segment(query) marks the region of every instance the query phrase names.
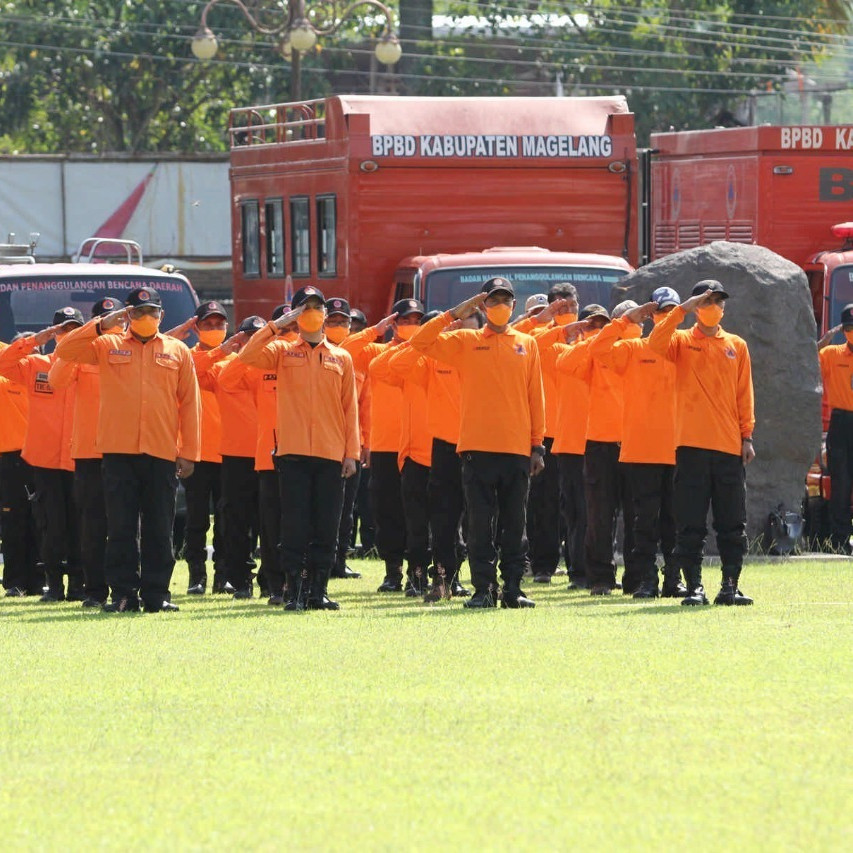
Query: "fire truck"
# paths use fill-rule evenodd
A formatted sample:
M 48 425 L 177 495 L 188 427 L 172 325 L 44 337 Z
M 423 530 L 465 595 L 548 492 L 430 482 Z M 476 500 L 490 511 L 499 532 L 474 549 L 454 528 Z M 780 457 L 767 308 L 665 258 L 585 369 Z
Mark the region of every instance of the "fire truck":
M 477 284 L 496 274 L 506 274 L 519 285 L 519 297 L 545 290 L 556 281 L 577 281 L 582 299 L 609 302 L 609 288 L 637 263 L 637 152 L 633 118 L 624 98 L 420 98 L 368 96 L 332 96 L 323 100 L 235 109 L 230 116 L 234 299 L 237 316 L 264 315 L 309 280 L 330 296 L 344 296 L 376 322 L 397 298 L 416 295 L 432 308 L 445 308 L 476 291 Z

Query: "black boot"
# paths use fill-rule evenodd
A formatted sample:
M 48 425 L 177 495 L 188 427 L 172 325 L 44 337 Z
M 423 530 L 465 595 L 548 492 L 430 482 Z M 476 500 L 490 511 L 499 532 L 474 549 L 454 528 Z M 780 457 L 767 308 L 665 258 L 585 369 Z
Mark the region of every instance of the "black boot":
M 681 604 L 688 606 L 697 606 L 710 604 L 705 594 L 701 578 L 701 564 L 699 567 L 683 568 L 686 582 L 687 595 L 682 599 Z
M 427 575 L 424 568 L 417 566 L 409 569 L 406 586 L 404 592 L 407 597 L 421 597 L 427 592 Z
M 65 601 L 65 593 L 64 589 L 63 576 L 61 572 L 48 572 L 46 576 L 47 578 L 47 588 L 44 592 L 39 601 L 43 603 L 55 603 Z
M 203 595 L 206 590 L 207 579 L 205 566 L 202 562 L 201 564 L 188 564 L 189 577 L 187 594 L 192 595 Z M 214 592 L 218 591 L 214 587 Z
M 385 577 L 382 583 L 378 588 L 378 592 L 402 592 L 402 566 L 386 563 L 386 572 Z
M 424 597 L 425 603 L 435 603 L 441 600 L 451 598 L 451 587 L 447 580 L 444 567 L 440 564 L 436 564 L 433 571 L 433 582 L 431 588 L 425 592 Z
M 476 589 L 473 595 L 463 603 L 464 607 L 470 609 L 480 609 L 495 608 L 497 605 L 497 591 L 495 585 L 490 585 L 482 589 Z
M 309 580 L 306 569 L 300 573 L 292 576 L 288 576 L 286 584 L 286 602 L 283 608 L 287 611 L 303 611 L 307 609 L 307 604 L 309 592 Z
M 524 594 L 520 588 L 520 585 L 513 583 L 504 586 L 501 595 L 501 608 L 517 609 L 524 608 L 535 608 L 535 603 Z
M 677 566 L 670 564 L 664 566 L 663 576 L 664 575 L 661 593 L 661 597 L 666 598 L 684 598 L 688 593 L 687 587 L 681 580 L 681 572 Z
M 748 606 L 753 604 L 753 599 L 745 595 L 738 589 L 738 585 L 740 570 L 728 570 L 724 569 L 721 588 L 714 601 L 714 605 L 735 606 Z

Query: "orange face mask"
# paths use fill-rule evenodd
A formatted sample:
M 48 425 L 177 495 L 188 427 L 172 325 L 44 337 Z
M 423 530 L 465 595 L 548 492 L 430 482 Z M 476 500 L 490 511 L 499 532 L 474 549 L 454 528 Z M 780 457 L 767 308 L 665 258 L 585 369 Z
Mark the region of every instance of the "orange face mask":
M 419 327 L 415 325 L 398 325 L 396 331 L 397 336 L 406 342 L 412 338 Z
M 486 308 L 486 313 L 488 321 L 495 326 L 505 326 L 509 321 L 512 314 L 512 306 L 507 304 L 500 303 Z
M 629 323 L 629 325 L 623 330 L 622 339 L 636 339 L 642 337 L 642 327 L 636 323 Z
M 696 315 L 700 323 L 706 327 L 714 327 L 718 325 L 724 314 L 724 310 L 722 306 L 718 304 L 712 304 L 696 309 Z
M 226 330 L 222 329 L 218 330 L 199 330 L 197 333 L 200 341 L 205 345 L 212 348 L 216 347 L 224 341 L 226 334 Z
M 852 346 L 853 346 L 853 331 L 844 331 L 844 335 L 848 343 Z
M 326 326 L 325 333 L 327 339 L 336 345 L 342 343 L 349 334 L 349 329 L 345 326 Z
M 591 339 L 598 335 L 601 329 L 597 327 L 593 327 L 592 329 L 587 330 L 583 332 L 583 339 Z
M 654 325 L 658 325 L 661 322 L 667 317 L 669 312 L 654 312 L 651 316 L 652 321 Z
M 160 323 L 160 316 L 145 315 L 131 320 L 130 325 L 131 332 L 140 337 L 145 338 L 151 337 L 157 333 Z
M 311 308 L 303 311 L 297 318 L 297 324 L 301 330 L 307 333 L 315 333 L 321 329 L 325 321 L 325 314 L 323 310 L 315 308 Z
M 578 315 L 577 313 L 566 313 L 562 314 L 555 315 L 554 321 L 557 326 L 563 326 L 568 325 L 577 321 Z

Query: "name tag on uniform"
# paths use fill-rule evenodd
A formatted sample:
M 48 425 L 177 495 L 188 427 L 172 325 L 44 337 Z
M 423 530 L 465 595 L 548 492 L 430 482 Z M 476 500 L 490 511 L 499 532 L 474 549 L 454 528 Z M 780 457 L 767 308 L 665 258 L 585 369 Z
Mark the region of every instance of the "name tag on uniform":
M 108 355 L 117 356 L 130 357 L 132 354 L 131 350 L 113 349 L 108 351 Z
M 34 391 L 37 393 L 42 393 L 53 394 L 53 390 L 48 381 L 48 374 L 45 372 L 37 372 L 35 376 L 34 385 Z
M 157 365 L 169 368 L 177 369 L 178 365 L 177 360 L 173 355 L 163 352 L 155 353 L 155 361 Z

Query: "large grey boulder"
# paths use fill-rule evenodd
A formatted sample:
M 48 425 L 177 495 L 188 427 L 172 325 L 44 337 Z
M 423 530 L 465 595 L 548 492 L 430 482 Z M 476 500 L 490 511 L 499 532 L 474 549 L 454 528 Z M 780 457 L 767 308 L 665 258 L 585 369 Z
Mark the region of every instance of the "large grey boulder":
M 816 327 L 806 276 L 798 266 L 763 247 L 725 242 L 718 242 L 668 256 L 641 268 L 623 279 L 624 293 L 617 298 L 631 298 L 642 304 L 657 286 L 668 285 L 686 299 L 697 281 L 710 278 L 721 281 L 731 296 L 722 322 L 723 328 L 744 338 L 750 350 L 755 394 L 756 425 L 754 434 L 756 458 L 747 470 L 747 532 L 752 547 L 761 535 L 769 512 L 782 503 L 789 510 L 800 511 L 806 474 L 820 447 L 822 427 L 820 377 L 816 344 Z M 692 324 L 692 316 L 684 322 Z

